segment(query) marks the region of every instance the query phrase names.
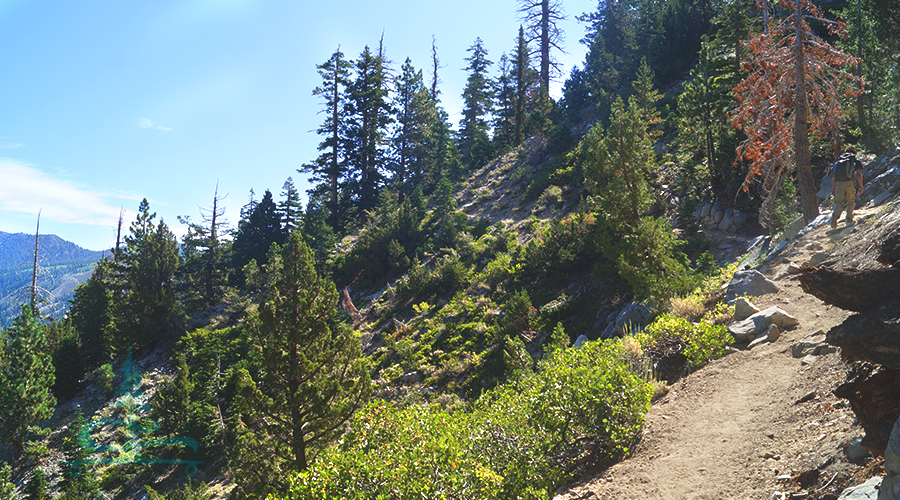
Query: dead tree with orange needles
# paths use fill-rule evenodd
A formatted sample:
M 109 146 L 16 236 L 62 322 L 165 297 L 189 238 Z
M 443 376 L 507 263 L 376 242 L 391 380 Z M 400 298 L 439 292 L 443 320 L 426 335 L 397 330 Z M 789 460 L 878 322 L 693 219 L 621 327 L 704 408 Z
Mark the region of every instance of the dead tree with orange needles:
M 772 226 L 778 187 L 792 173 L 796 171 L 801 210 L 805 219 L 810 220 L 819 214 L 810 160 L 809 135 L 832 139 L 836 154 L 842 147 L 837 131 L 843 111 L 841 96 L 856 96 L 862 89 L 862 80 L 843 69 L 856 64 L 857 59 L 832 46 L 812 32 L 807 20 L 813 19 L 825 25 L 831 34 L 846 37 L 846 25 L 842 22 L 826 19 L 810 0 L 796 0 L 785 4 L 792 13 L 780 19 L 767 19 L 765 29 L 744 42 L 748 55 L 741 68 L 748 75 L 733 89 L 739 105 L 732 113 L 732 125 L 746 134 L 747 138 L 737 149 L 737 162 L 745 160 L 750 163 L 743 187 L 745 191 L 757 180 L 761 183 L 764 199 L 760 212 L 760 222 L 767 227 Z

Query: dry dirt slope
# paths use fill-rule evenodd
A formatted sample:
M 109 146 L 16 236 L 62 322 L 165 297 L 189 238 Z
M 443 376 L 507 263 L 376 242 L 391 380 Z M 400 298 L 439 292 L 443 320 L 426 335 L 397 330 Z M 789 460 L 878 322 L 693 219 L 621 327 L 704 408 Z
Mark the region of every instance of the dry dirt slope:
M 673 385 L 669 394 L 653 405 L 647 416 L 645 431 L 632 457 L 605 470 L 586 472 L 585 478 L 560 491 L 557 500 L 591 498 L 614 499 L 770 499 L 789 493 L 785 498 L 837 498 L 844 486 L 855 485 L 878 471 L 878 461 L 871 458 L 850 464 L 844 451 L 849 441 L 862 433 L 847 405 L 830 392 L 844 378 L 847 368 L 835 353 L 818 356 L 811 362 L 792 357 L 791 345 L 820 330 L 826 331 L 849 316 L 847 312 L 827 305 L 802 291 L 794 277 L 786 272 L 788 262 L 804 263 L 814 251 L 832 248 L 839 233 L 825 225 L 792 242 L 783 252 L 764 264 L 759 270 L 778 284 L 781 291 L 757 298 L 754 302 L 760 309 L 777 305 L 800 320 L 800 326 L 784 333 L 775 343 L 737 352 L 715 362 Z

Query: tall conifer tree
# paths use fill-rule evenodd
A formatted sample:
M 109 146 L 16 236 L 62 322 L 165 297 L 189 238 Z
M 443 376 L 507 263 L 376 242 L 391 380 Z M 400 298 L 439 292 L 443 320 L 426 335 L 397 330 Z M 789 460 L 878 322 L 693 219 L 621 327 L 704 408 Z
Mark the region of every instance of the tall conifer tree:
M 468 50 L 471 55 L 466 59 L 468 75 L 467 82 L 462 95 L 463 103 L 462 118 L 460 122 L 459 141 L 459 149 L 463 161 L 469 169 L 479 167 L 489 160 L 492 154 L 490 140 L 488 135 L 489 125 L 488 120 L 493 110 L 493 102 L 494 94 L 491 80 L 488 75 L 488 71 L 493 62 L 487 59 L 488 51 L 484 48 L 482 40 L 479 36 Z
M 365 359 L 361 355 L 359 339 L 350 329 L 336 320 L 338 295 L 332 282 L 316 274 L 312 254 L 299 233 L 293 233 L 282 248 L 274 247 L 265 270 L 269 287 L 265 290 L 258 320 L 252 327 L 255 345 L 262 356 L 262 372 L 253 376 L 245 369 L 239 370 L 237 386 L 242 422 L 247 425 L 240 438 L 235 459 L 237 481 L 244 494 L 263 494 L 279 487 L 287 472 L 305 470 L 325 446 L 338 435 L 346 422 L 372 393 Z
M 125 240 L 126 245 L 119 262 L 119 268 L 123 279 L 122 300 L 117 303 L 116 344 L 121 349 L 133 346 L 142 346 L 167 337 L 176 332 L 181 319 L 181 312 L 175 296 L 175 275 L 180 263 L 177 240 L 164 221 L 154 222 L 156 214 L 150 212 L 149 203 L 145 198 L 140 205 L 136 219 L 131 225 Z
M 49 429 L 40 428 L 38 424 L 52 415 L 57 401 L 51 391 L 55 378 L 50 351 L 44 329 L 36 320 L 30 306 L 24 304 L 19 315 L 5 333 L 8 338 L 6 369 L 0 375 L 0 435 L 5 443 L 11 443 L 17 455 L 23 451 L 27 441 L 33 438 L 49 435 Z
M 358 210 L 364 211 L 373 207 L 378 198 L 378 191 L 383 182 L 383 173 L 386 167 L 386 153 L 385 148 L 387 129 L 392 120 L 390 104 L 388 100 L 387 69 L 382 50 L 375 55 L 367 45 L 356 62 L 356 78 L 348 89 L 347 110 L 348 123 L 347 144 L 349 171 L 353 178 L 352 186 Z
M 320 155 L 312 163 L 303 165 L 298 172 L 312 174 L 311 180 L 318 183 L 313 187 L 313 192 L 325 195 L 330 216 L 330 221 L 334 226 L 342 219 L 341 202 L 342 192 L 346 192 L 348 172 L 346 144 L 348 103 L 346 93 L 350 83 L 351 63 L 346 60 L 339 47 L 326 62 L 316 67 L 323 82 L 313 90 L 313 95 L 324 99 L 323 105 L 326 118 L 316 131 L 323 139 L 318 148 Z

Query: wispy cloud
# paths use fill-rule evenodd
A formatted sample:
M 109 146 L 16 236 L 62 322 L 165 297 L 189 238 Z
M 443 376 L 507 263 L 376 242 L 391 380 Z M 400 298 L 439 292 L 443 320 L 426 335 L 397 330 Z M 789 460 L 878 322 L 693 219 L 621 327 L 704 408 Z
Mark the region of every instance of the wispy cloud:
M 112 205 L 108 200 L 113 197 L 89 190 L 41 171 L 29 165 L 0 157 L 0 210 L 24 214 L 34 215 L 42 209 L 42 217 L 64 223 L 69 223 L 108 226 L 115 223 L 119 215 L 120 207 Z
M 171 132 L 175 130 L 171 128 L 166 126 L 157 124 L 151 120 L 146 118 L 140 118 L 137 123 L 139 127 L 149 129 L 154 129 L 159 130 L 165 132 Z
M 18 149 L 26 146 L 25 144 L 21 143 L 12 143 L 10 142 L 0 141 L 0 149 Z

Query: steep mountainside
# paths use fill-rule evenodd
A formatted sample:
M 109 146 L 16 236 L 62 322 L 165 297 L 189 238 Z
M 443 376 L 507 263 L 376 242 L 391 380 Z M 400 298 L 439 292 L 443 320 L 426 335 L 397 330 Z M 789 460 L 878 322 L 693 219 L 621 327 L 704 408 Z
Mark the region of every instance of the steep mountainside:
M 84 249 L 55 235 L 39 235 L 39 245 L 38 264 L 41 269 L 37 285 L 47 292 L 44 294 L 49 301 L 45 306 L 45 313 L 55 317 L 61 316 L 68 309 L 68 301 L 72 296 L 75 287 L 89 277 L 92 265 L 100 259 L 104 252 Z M 34 245 L 34 236 L 29 234 L 0 232 L 0 326 L 6 327 L 16 314 L 17 308 L 25 296 L 25 288 L 30 284 Z

